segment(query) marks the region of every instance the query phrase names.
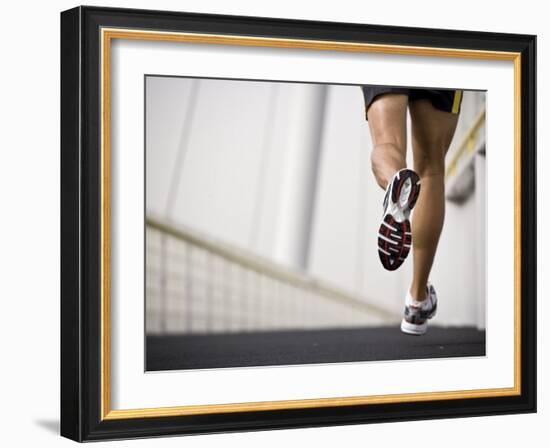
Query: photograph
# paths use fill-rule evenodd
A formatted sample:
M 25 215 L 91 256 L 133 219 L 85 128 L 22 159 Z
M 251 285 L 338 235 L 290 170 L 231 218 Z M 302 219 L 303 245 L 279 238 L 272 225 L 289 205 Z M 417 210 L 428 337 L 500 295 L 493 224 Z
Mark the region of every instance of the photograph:
M 550 23 L 544 2 L 484 2 L 465 0 L 453 6 L 434 0 L 381 2 L 290 0 L 156 0 L 93 0 L 84 6 L 69 0 L 5 2 L 2 9 L 2 147 L 0 154 L 2 205 L 2 315 L 1 447 L 65 448 L 91 442 L 94 448 L 354 448 L 404 448 L 539 448 L 550 441 L 550 345 L 549 317 L 550 253 L 550 155 L 550 88 L 540 88 L 550 74 Z
M 61 12 L 61 348 L 61 434 L 73 440 L 84 441 L 407 421 L 536 412 L 537 374 L 536 316 L 537 258 L 536 171 L 536 39 L 535 35 L 354 23 L 80 6 Z
M 144 75 L 145 165 L 145 370 L 150 371 L 485 356 L 486 320 L 486 92 L 462 89 L 458 78 L 454 88 L 434 89 L 407 86 L 349 85 L 185 77 Z

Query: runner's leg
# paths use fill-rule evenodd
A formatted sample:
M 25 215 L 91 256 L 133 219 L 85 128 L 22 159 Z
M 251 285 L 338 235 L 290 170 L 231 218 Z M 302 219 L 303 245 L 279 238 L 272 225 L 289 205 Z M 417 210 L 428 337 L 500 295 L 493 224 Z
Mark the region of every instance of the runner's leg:
M 408 102 L 408 96 L 404 94 L 394 94 L 390 93 L 379 96 L 373 101 L 368 110 L 368 122 L 373 143 L 373 149 L 371 155 L 371 162 L 372 170 L 379 185 L 384 190 L 397 171 L 406 167 L 406 117 Z
M 445 210 L 444 185 L 445 165 L 445 156 L 453 137 L 458 119 L 458 115 L 436 109 L 429 100 L 419 100 L 409 103 L 412 125 L 412 143 L 414 163 L 414 170 L 421 176 L 422 190 L 415 207 L 412 223 L 413 249 L 413 277 L 410 289 L 411 296 L 417 300 L 422 300 L 426 298 L 426 287 L 436 252 L 439 239 L 443 226 Z

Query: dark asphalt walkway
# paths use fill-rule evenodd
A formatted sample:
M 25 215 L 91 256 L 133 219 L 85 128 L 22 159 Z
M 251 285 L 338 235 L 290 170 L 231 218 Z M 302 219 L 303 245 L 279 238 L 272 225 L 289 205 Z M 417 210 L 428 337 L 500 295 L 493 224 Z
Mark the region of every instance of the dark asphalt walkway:
M 148 371 L 232 367 L 282 365 L 339 362 L 395 360 L 474 356 L 485 356 L 485 332 L 469 327 L 456 327 L 446 328 L 431 326 L 425 336 L 413 336 L 402 334 L 397 326 L 385 327 L 296 331 L 285 331 L 196 335 L 148 336 L 146 342 L 146 367 Z

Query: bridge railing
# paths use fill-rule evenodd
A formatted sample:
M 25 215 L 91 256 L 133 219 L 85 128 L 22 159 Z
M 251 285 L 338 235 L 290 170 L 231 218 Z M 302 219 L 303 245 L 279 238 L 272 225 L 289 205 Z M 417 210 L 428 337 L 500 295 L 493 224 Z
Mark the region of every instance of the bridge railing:
M 147 334 L 233 332 L 361 326 L 395 323 L 401 317 L 366 299 L 342 290 L 308 275 L 279 265 L 269 260 L 203 235 L 191 229 L 169 224 L 148 216 L 146 223 L 146 328 Z

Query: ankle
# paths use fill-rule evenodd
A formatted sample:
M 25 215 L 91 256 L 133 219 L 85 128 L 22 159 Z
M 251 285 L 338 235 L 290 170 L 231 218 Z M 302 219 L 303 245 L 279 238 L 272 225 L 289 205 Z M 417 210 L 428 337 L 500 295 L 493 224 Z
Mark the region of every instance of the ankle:
M 412 301 L 417 302 L 424 302 L 427 298 L 427 285 L 422 286 L 424 287 L 419 287 L 416 285 L 412 285 L 409 290 L 409 294 L 408 295 L 411 299 Z

